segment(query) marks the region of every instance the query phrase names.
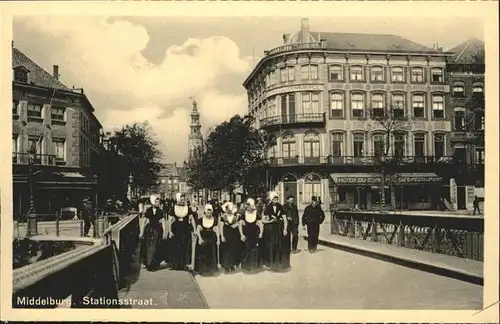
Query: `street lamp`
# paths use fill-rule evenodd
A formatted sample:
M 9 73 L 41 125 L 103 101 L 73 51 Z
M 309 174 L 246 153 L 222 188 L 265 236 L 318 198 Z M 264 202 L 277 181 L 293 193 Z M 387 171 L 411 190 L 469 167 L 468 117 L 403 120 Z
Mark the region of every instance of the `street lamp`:
M 129 201 L 132 201 L 132 189 L 133 179 L 134 181 L 132 173 L 130 173 L 128 178 L 129 180 L 127 193 L 127 197 Z
M 28 212 L 27 227 L 27 235 L 28 237 L 37 235 L 37 217 L 35 207 L 33 191 L 34 182 L 33 179 L 33 167 L 36 156 L 36 149 L 30 149 L 28 152 L 28 175 L 29 179 L 28 180 L 30 192 L 29 208 Z

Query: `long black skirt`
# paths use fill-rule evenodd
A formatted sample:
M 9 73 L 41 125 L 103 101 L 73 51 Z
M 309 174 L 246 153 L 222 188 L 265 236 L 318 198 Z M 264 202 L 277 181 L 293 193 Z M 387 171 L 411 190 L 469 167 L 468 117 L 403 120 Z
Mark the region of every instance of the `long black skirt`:
M 218 272 L 217 238 L 216 233 L 212 230 L 208 231 L 204 230 L 200 233 L 204 243 L 200 245 L 198 241 L 195 248 L 195 262 L 194 269 L 198 274 L 203 275 L 212 274 Z
M 242 258 L 241 265 L 243 269 L 249 271 L 254 270 L 260 268 L 262 264 L 261 255 L 261 240 L 259 239 L 260 229 L 256 224 L 246 223 L 243 227 L 243 233 L 246 238 L 244 245 L 244 249 L 242 254 Z
M 264 243 L 263 250 L 265 254 L 265 265 L 273 270 L 278 271 L 288 268 L 283 259 L 284 254 L 283 251 L 283 228 L 279 222 L 273 223 L 265 224 L 264 229 Z
M 290 268 L 291 266 L 290 260 L 291 250 L 291 237 L 290 232 L 289 230 L 285 236 L 283 236 L 282 251 L 282 260 L 284 268 Z
M 225 242 L 221 242 L 220 247 L 220 263 L 222 267 L 226 270 L 231 270 L 238 266 L 241 261 L 241 253 L 242 253 L 240 236 L 238 228 L 233 228 L 230 226 L 224 225 L 223 231 Z
M 162 241 L 163 233 L 163 229 L 160 223 L 148 223 L 145 227 L 140 251 L 141 263 L 145 265 L 148 269 L 152 269 L 157 268 L 164 259 L 162 255 L 163 239 Z
M 185 270 L 188 265 L 191 264 L 192 246 L 192 228 L 188 221 L 186 220 L 181 222 L 174 222 L 172 225 L 172 231 L 173 235 L 168 241 L 168 246 L 169 252 L 168 254 L 169 262 L 173 270 Z

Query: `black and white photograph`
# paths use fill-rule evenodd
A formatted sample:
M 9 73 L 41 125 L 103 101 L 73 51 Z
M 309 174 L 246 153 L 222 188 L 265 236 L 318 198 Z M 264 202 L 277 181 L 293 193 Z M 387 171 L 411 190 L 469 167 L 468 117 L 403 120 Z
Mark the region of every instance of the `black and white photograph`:
M 2 274 L 9 272 L 9 289 L 3 298 L 13 313 L 23 309 L 109 309 L 110 315 L 122 309 L 185 310 L 184 317 L 200 310 L 276 310 L 281 317 L 287 310 L 410 311 L 437 311 L 435 321 L 455 311 L 455 319 L 466 321 L 498 321 L 498 190 L 498 174 L 498 161 L 494 160 L 486 172 L 487 159 L 498 159 L 498 117 L 487 118 L 486 106 L 498 114 L 498 86 L 487 82 L 498 82 L 498 62 L 491 68 L 491 58 L 498 59 L 498 31 L 492 32 L 487 9 L 499 10 L 485 3 L 469 7 L 478 14 L 461 17 L 437 5 L 433 15 L 407 15 L 370 13 L 344 10 L 335 15 L 336 4 L 329 4 L 332 15 L 295 8 L 294 15 L 254 11 L 246 13 L 226 11 L 220 15 L 185 6 L 185 15 L 171 13 L 164 4 L 148 15 L 137 12 L 87 5 L 94 11 L 66 14 L 41 6 L 40 13 L 16 14 L 12 6 L 11 25 L 3 35 L 2 76 L 9 94 L 2 93 L 2 149 L 9 150 L 7 134 L 11 132 L 12 161 L 2 158 L 2 251 L 13 251 L 2 255 Z M 12 101 L 11 124 L 7 118 L 10 93 Z M 359 314 L 351 320 L 372 320 Z

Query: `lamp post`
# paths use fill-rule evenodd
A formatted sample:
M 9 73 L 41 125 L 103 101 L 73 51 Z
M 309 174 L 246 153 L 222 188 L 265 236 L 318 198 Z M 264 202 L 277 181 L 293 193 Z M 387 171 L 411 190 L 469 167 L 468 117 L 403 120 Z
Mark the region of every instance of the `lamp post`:
M 128 200 L 131 201 L 132 201 L 132 192 L 133 176 L 131 172 L 129 175 L 129 177 L 127 195 Z
M 36 150 L 32 149 L 28 152 L 28 175 L 29 179 L 28 179 L 30 194 L 29 206 L 27 224 L 27 235 L 28 237 L 37 235 L 37 218 L 34 199 L 33 190 L 34 183 L 33 178 L 33 166 L 36 156 Z

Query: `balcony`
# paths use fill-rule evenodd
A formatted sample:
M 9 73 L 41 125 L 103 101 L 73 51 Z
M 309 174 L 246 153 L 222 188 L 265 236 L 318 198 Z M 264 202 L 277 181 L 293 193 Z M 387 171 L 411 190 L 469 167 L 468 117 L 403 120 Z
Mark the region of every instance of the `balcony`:
M 56 165 L 56 160 L 57 160 L 55 155 L 47 154 L 36 154 L 33 160 L 33 165 L 49 165 L 51 166 Z M 27 165 L 29 164 L 29 153 L 17 153 L 13 152 L 12 155 L 12 164 L 16 164 Z
M 271 128 L 279 126 L 290 125 L 295 125 L 308 124 L 310 127 L 312 123 L 319 127 L 324 126 L 326 121 L 325 117 L 325 113 L 307 113 L 303 114 L 283 115 L 273 116 L 264 118 L 260 120 L 260 128 Z
M 285 166 L 308 165 L 329 165 L 333 166 L 348 165 L 367 166 L 380 163 L 382 157 L 374 156 L 364 156 L 360 157 L 350 156 L 328 156 L 314 157 L 296 156 L 294 157 L 276 157 L 268 158 L 268 162 L 270 166 Z M 450 156 L 439 157 L 433 156 L 406 156 L 401 158 L 398 162 L 399 165 L 424 164 L 447 164 L 452 162 L 453 158 Z
M 299 50 L 304 50 L 319 49 L 323 48 L 320 42 L 312 42 L 310 43 L 302 43 L 290 44 L 278 47 L 266 52 L 266 56 L 267 56 L 288 52 Z

